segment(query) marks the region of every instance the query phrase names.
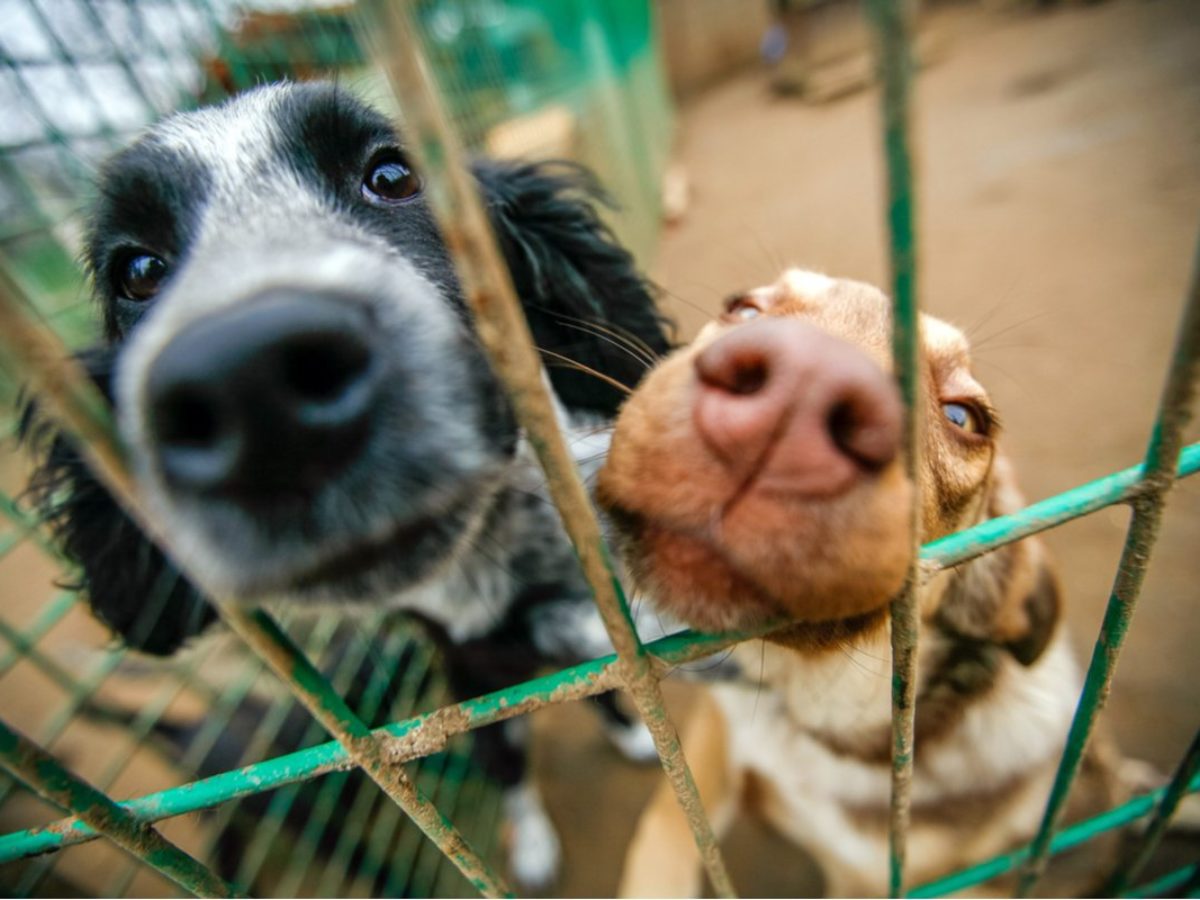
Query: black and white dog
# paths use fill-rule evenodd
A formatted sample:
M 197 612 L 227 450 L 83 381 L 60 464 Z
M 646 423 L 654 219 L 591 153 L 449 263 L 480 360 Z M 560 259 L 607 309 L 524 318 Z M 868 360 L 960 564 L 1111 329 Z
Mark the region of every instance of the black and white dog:
M 308 84 L 265 86 L 212 108 L 179 114 L 161 122 L 103 167 L 85 252 L 103 313 L 104 342 L 81 357 L 115 408 L 143 501 L 171 535 L 172 553 L 210 588 L 239 597 L 294 605 L 357 601 L 418 613 L 445 636 L 452 678 L 463 697 L 513 683 L 547 663 L 564 664 L 608 651 L 556 511 L 547 503 L 512 411 L 475 338 L 451 262 L 398 136 L 385 118 L 333 86 Z M 474 167 L 538 346 L 633 387 L 646 364 L 613 334 L 656 354 L 669 346 L 648 286 L 594 212 L 595 187 L 588 175 L 567 166 L 483 163 Z M 117 507 L 65 440 L 31 416 L 26 435 L 45 452 L 31 492 L 81 573 L 93 611 L 133 648 L 169 655 L 216 620 L 214 609 Z M 557 867 L 557 841 L 526 775 L 520 728 L 486 729 L 479 742 L 508 789 L 507 805 L 515 818 L 514 874 L 528 884 L 545 883 Z M 615 414 L 621 392 L 577 369 L 548 371 L 566 428 L 578 429 L 581 459 L 603 452 L 603 440 L 587 430 Z M 609 705 L 607 718 L 626 745 L 644 746 L 640 730 Z

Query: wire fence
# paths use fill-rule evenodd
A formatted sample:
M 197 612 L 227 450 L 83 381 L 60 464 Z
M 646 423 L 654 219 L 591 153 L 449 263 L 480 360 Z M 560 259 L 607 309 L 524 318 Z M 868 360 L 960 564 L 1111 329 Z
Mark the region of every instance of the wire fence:
M 379 621 L 345 642 L 335 621 L 281 624 L 226 597 L 214 596 L 221 615 L 249 652 L 249 662 L 230 670 L 221 659 L 187 658 L 130 721 L 103 700 L 102 686 L 127 660 L 119 648 L 98 656 L 82 676 L 42 651 L 48 634 L 78 614 L 73 594 L 59 594 L 19 626 L 3 620 L 0 673 L 30 666 L 65 697 L 61 706 L 32 736 L 0 726 L 0 764 L 12 778 L 0 790 L 35 806 L 39 825 L 0 835 L 0 854 L 20 895 L 48 889 L 60 849 L 106 839 L 137 860 L 114 877 L 109 890 L 121 893 L 144 865 L 200 897 L 236 895 L 270 868 L 285 821 L 298 807 L 305 815 L 303 865 L 284 867 L 275 890 L 292 896 L 314 866 L 322 894 L 364 883 L 423 895 L 437 890 L 440 852 L 475 889 L 493 897 L 511 892 L 494 863 L 495 792 L 466 763 L 462 739 L 476 728 L 619 687 L 627 691 L 645 719 L 717 892 L 734 893 L 661 695 L 659 681 L 671 668 L 765 633 L 682 634 L 643 644 L 610 563 L 594 510 L 558 430 L 527 327 L 473 185 L 464 179 L 462 132 L 476 146 L 487 129 L 445 101 L 448 71 L 428 30 L 429 5 L 369 2 L 345 20 L 318 9 L 307 26 L 267 29 L 293 69 L 273 71 L 230 38 L 248 31 L 231 25 L 232 5 L 151 4 L 157 12 L 188 10 L 196 27 L 167 39 L 151 16 L 134 16 L 124 4 L 80 4 L 92 27 L 69 31 L 35 4 L 18 5 L 42 41 L 3 40 L 4 91 L 21 93 L 25 119 L 0 137 L 1 202 L 22 210 L 4 233 L 0 293 L 0 347 L 9 378 L 28 380 L 49 412 L 83 439 L 99 478 L 147 532 L 171 543 L 137 499 L 105 403 L 67 356 L 80 294 L 66 252 L 76 187 L 54 183 L 67 172 L 85 178 L 95 157 L 134 127 L 182 103 L 178 92 L 203 99 L 212 84 L 233 89 L 257 78 L 326 73 L 367 60 L 347 47 L 369 47 L 403 107 L 405 122 L 484 344 L 535 447 L 617 653 L 468 701 L 449 704 L 435 662 L 419 635 Z M 1022 896 L 1034 890 L 1048 857 L 1148 815 L 1150 824 L 1109 887 L 1132 897 L 1195 885 L 1195 865 L 1135 885 L 1183 794 L 1200 788 L 1200 737 L 1193 743 L 1166 788 L 1060 830 L 1062 806 L 1112 679 L 1172 483 L 1200 469 L 1200 445 L 1182 446 L 1200 364 L 1200 252 L 1158 411 L 1143 463 L 915 549 L 907 590 L 893 604 L 893 779 L 889 886 L 892 895 L 938 896 L 1018 871 Z M 1002 546 L 1121 502 L 1134 510 L 1114 587 L 1042 826 L 1031 844 L 931 884 L 907 888 L 903 872 L 911 779 L 916 589 L 929 576 Z M 879 38 L 892 257 L 896 370 L 909 411 L 907 465 L 916 467 L 917 323 L 915 192 L 908 136 L 908 103 L 912 64 L 904 6 L 875 0 L 867 8 Z M 55 744 L 80 718 L 121 723 L 139 748 L 185 693 L 213 714 L 186 742 L 192 780 L 118 802 L 111 797 L 125 771 L 143 760 L 131 752 L 84 779 L 55 757 Z M 211 843 L 186 852 L 156 825 L 215 807 L 225 835 L 243 818 L 237 884 L 223 880 L 199 860 L 221 850 Z M 0 537 L 0 554 L 55 550 L 36 524 L 7 496 L 0 509 L 12 527 Z M 222 728 L 243 713 L 257 725 L 243 759 L 209 773 Z M 348 706 L 347 687 L 365 667 L 405 671 L 402 685 L 374 685 Z M 45 81 L 81 99 L 92 119 L 79 129 L 55 107 Z M 114 108 L 96 85 L 119 76 L 141 104 L 137 111 Z M 274 753 L 279 734 L 299 724 L 302 749 Z M 95 27 L 121 36 L 96 46 Z M 312 716 L 297 722 L 289 695 Z M 196 58 L 214 60 L 204 78 Z M 164 80 L 156 65 L 184 75 Z M 22 203 L 22 191 L 50 203 Z M 314 850 L 331 844 L 320 865 Z M 54 807 L 69 815 L 49 822 Z

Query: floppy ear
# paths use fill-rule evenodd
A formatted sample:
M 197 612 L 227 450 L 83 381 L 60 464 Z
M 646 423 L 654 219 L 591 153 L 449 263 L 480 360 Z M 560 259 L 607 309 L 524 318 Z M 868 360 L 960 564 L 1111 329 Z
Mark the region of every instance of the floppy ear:
M 80 568 L 80 580 L 64 586 L 83 590 L 95 615 L 118 635 L 127 646 L 156 655 L 169 655 L 217 619 L 213 608 L 130 519 L 91 472 L 73 443 L 39 413 L 33 402 L 26 402 L 21 417 L 20 440 L 32 449 L 37 464 L 26 492 L 39 516 L 48 523 L 66 558 Z M 79 360 L 111 403 L 111 383 L 115 349 L 97 348 L 80 353 Z
M 657 312 L 650 284 L 638 273 L 631 254 L 620 245 L 596 213 L 595 204 L 607 202 L 594 177 L 584 169 L 569 163 L 504 163 L 489 161 L 475 164 L 474 173 L 483 187 L 492 221 L 538 347 L 545 351 L 553 388 L 567 407 L 614 415 L 625 394 L 587 373 L 556 365 L 555 353 L 595 370 L 632 389 L 657 358 L 669 350 L 668 321 Z
M 997 645 L 1005 649 L 1022 664 L 1028 666 L 1037 661 L 1050 643 L 1060 617 L 1061 591 L 1044 547 L 1037 538 L 1027 538 L 974 560 L 954 572 L 939 605 L 936 621 L 945 631 Z M 988 515 L 993 517 L 1013 511 L 1021 505 L 1008 464 L 1001 458 L 994 467 Z

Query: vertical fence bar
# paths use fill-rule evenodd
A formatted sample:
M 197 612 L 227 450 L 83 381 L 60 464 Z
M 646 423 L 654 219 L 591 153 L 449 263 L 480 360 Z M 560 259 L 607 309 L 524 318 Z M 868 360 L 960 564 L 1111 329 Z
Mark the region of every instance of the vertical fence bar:
M 207 897 L 238 897 L 234 889 L 201 863 L 164 838 L 151 826 L 140 821 L 105 795 L 65 770 L 45 751 L 0 722 L 0 765 L 50 802 L 72 812 L 97 831 L 102 833 L 123 849 L 191 893 Z
M 1168 825 L 1194 776 L 1200 771 L 1200 730 L 1198 730 L 1182 760 L 1177 767 L 1142 837 L 1127 855 L 1103 893 L 1104 896 L 1121 896 L 1138 878 L 1153 854 L 1165 832 Z
M 909 0 L 869 0 L 866 7 L 877 37 L 879 72 L 882 84 L 883 143 L 887 174 L 887 218 L 891 245 L 890 260 L 893 298 L 892 345 L 895 374 L 906 409 L 903 440 L 906 472 L 914 491 L 910 523 L 912 539 L 911 559 L 904 586 L 891 605 L 892 689 L 892 770 L 889 827 L 889 897 L 902 896 L 908 830 L 910 818 L 917 648 L 920 511 L 918 464 L 920 449 L 919 417 L 914 414 L 920 394 L 919 329 L 913 164 L 909 138 L 909 99 L 912 70 L 910 31 L 914 11 Z
M 344 747 L 349 755 L 420 827 L 480 891 L 491 896 L 509 895 L 508 889 L 451 824 L 441 816 L 392 759 L 363 722 L 350 709 L 322 675 L 264 614 L 248 612 L 226 598 L 214 604 L 228 625 L 275 671 L 297 698 Z M 69 428 L 88 464 L 140 527 L 166 551 L 171 547 L 138 504 L 124 460 L 125 453 L 104 401 L 59 340 L 37 318 L 16 284 L 0 269 L 0 347 L 27 373 L 47 411 Z M 203 587 L 203 579 L 189 572 L 195 582 Z
M 1093 652 L 1080 699 L 1044 815 L 1018 886 L 1018 897 L 1027 897 L 1045 869 L 1051 838 L 1061 816 L 1069 790 L 1078 770 L 1097 715 L 1107 697 L 1119 654 L 1137 603 L 1149 559 L 1159 532 L 1166 496 L 1173 484 L 1185 426 L 1191 417 L 1197 377 L 1200 372 L 1200 246 L 1198 242 L 1176 342 L 1142 469 L 1142 482 L 1147 489 L 1133 500 L 1133 514 L 1105 614 Z
M 512 402 L 546 474 L 550 494 L 561 515 L 589 583 L 603 621 L 619 657 L 621 678 L 650 730 L 664 768 L 689 823 L 709 877 L 719 894 L 731 896 L 733 889 L 674 726 L 666 714 L 656 672 L 637 635 L 591 503 L 561 434 L 524 315 L 456 135 L 451 130 L 414 24 L 412 4 L 374 1 L 361 5 L 361 34 L 387 75 L 404 115 L 409 146 L 427 179 L 429 202 L 451 253 L 481 341 Z

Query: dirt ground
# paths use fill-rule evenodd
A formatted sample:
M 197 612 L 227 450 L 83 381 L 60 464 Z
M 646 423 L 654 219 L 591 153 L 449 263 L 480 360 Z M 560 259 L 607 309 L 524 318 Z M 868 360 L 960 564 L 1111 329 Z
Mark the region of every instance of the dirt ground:
M 1114 0 L 1094 5 L 1069 3 L 1046 15 L 1008 4 L 945 10 L 931 21 L 944 52 L 918 79 L 916 138 L 919 146 L 921 298 L 925 309 L 968 329 L 979 369 L 1004 418 L 1004 442 L 1032 501 L 1135 463 L 1141 456 L 1166 365 L 1200 223 L 1200 18 L 1193 0 Z M 876 92 L 868 91 L 819 107 L 771 97 L 762 73 L 749 73 L 706 94 L 681 112 L 679 151 L 694 189 L 686 218 L 663 238 L 656 271 L 686 336 L 707 319 L 729 292 L 772 280 L 786 263 L 883 284 L 887 276 Z M 1125 751 L 1168 768 L 1182 753 L 1200 720 L 1200 589 L 1200 482 L 1184 482 L 1175 492 L 1109 702 L 1107 716 Z M 540 776 L 566 840 L 565 896 L 606 896 L 614 890 L 633 819 L 660 776 L 621 763 L 599 740 L 585 711 L 569 707 L 540 714 Z M 1102 512 L 1048 535 L 1067 591 L 1069 624 L 1080 656 L 1087 658 L 1110 588 L 1128 517 L 1124 508 Z M 742 824 L 726 846 L 735 881 L 745 896 L 803 896 L 819 887 L 802 858 L 764 829 Z M 690 690 L 678 685 L 670 696 L 682 707 Z

